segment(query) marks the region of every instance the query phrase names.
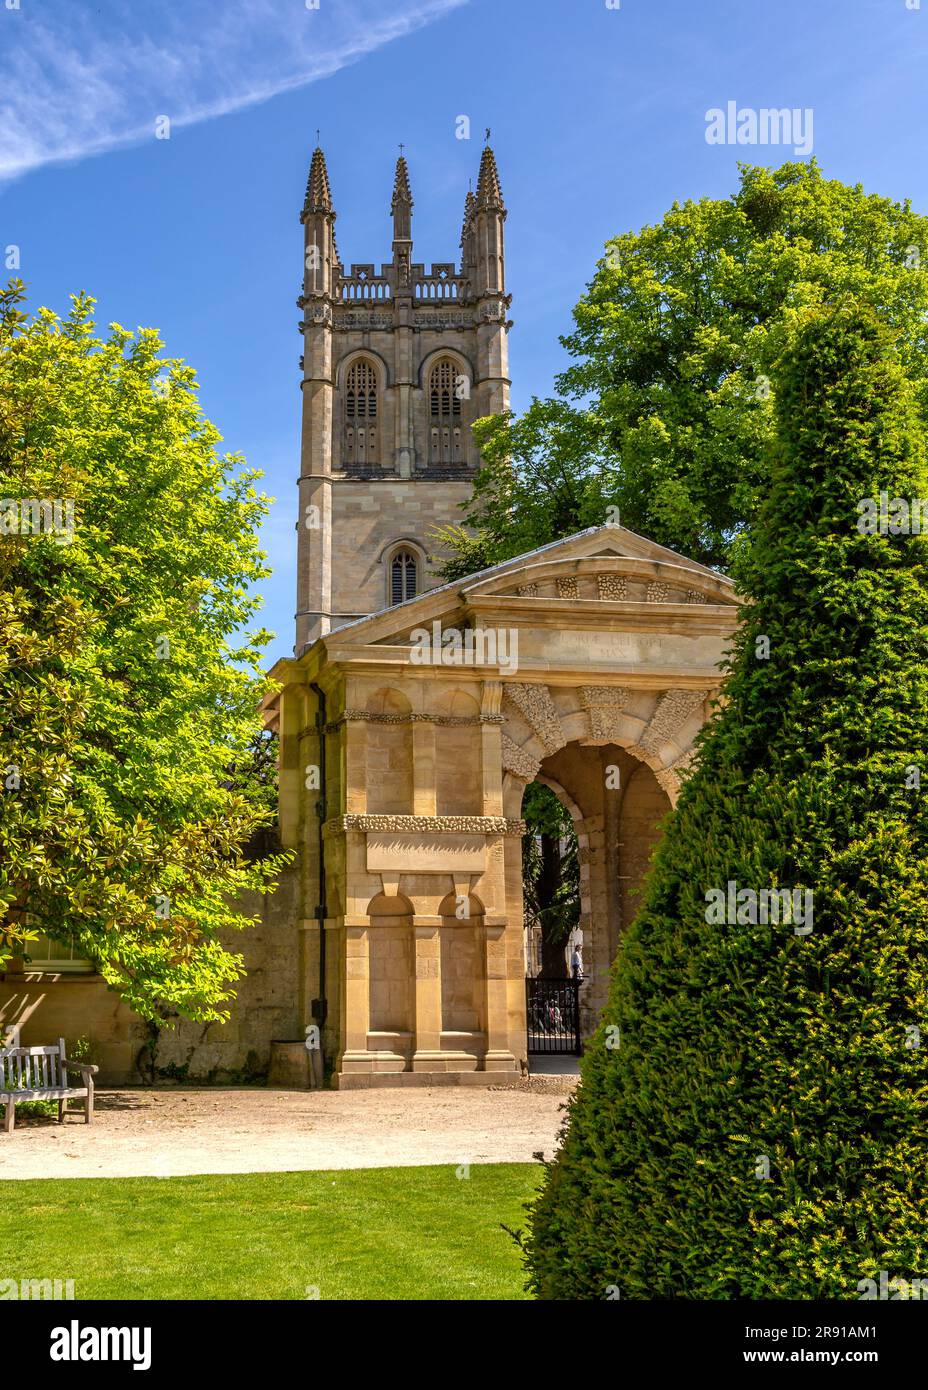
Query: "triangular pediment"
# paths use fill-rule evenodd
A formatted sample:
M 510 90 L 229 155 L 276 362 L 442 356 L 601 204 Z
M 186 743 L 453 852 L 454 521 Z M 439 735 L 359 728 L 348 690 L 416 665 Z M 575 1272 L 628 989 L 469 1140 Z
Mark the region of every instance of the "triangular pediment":
M 717 572 L 619 526 L 603 526 L 577 534 L 450 583 L 338 629 L 324 638 L 328 650 L 377 645 L 408 645 L 412 631 L 440 621 L 444 626 L 469 625 L 486 610 L 496 620 L 520 626 L 562 621 L 588 627 L 609 615 L 612 625 L 623 613 L 641 626 L 653 611 L 655 626 L 685 605 L 693 619 L 708 607 L 733 609 L 737 602 L 731 581 Z

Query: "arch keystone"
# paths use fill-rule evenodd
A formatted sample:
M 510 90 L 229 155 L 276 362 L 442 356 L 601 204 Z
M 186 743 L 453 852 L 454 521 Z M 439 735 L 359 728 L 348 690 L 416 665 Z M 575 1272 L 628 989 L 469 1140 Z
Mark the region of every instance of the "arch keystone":
M 590 724 L 590 736 L 593 740 L 620 743 L 625 742 L 619 735 L 618 726 L 630 694 L 626 687 L 610 686 L 580 686 L 579 691 L 581 705 L 588 713 Z

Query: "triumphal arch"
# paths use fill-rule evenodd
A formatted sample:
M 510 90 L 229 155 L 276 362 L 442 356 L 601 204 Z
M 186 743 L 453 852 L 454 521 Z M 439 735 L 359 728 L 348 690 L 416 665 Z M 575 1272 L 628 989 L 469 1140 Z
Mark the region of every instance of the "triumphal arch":
M 297 658 L 280 661 L 272 673 L 281 688 L 267 701 L 267 715 L 281 742 L 281 835 L 300 860 L 298 959 L 301 1028 L 320 1028 L 327 1063 L 337 1087 L 448 1083 L 487 1084 L 517 1073 L 526 1051 L 525 973 L 521 864 L 522 800 L 526 785 L 538 778 L 554 789 L 574 818 L 580 846 L 586 981 L 582 991 L 584 1032 L 590 1031 L 607 995 L 609 969 L 664 817 L 677 795 L 693 744 L 719 686 L 721 660 L 737 621 L 736 600 L 729 580 L 618 526 L 604 525 L 383 610 L 320 637 Z

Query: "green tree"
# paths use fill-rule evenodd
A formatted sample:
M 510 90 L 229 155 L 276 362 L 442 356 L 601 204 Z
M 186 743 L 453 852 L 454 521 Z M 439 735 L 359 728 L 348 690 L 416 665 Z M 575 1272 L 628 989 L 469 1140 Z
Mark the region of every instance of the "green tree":
M 744 166 L 734 196 L 675 204 L 659 224 L 611 239 L 587 291 L 574 310 L 574 330 L 561 341 L 575 360 L 557 380 L 558 399 L 533 401 L 524 415 L 490 416 L 474 428 L 484 463 L 464 519 L 476 535 L 446 530 L 440 539 L 453 553 L 439 571 L 449 579 L 524 551 L 616 516 L 631 529 L 712 566 L 728 567 L 735 547 L 766 491 L 773 406 L 773 365 L 792 320 L 806 307 L 832 302 L 848 292 L 873 307 L 898 331 L 900 352 L 923 412 L 928 404 L 928 362 L 924 323 L 928 305 L 928 220 L 903 204 L 827 178 L 813 161 L 775 168 Z
M 239 457 L 217 455 L 218 432 L 202 415 L 191 368 L 162 356 L 156 333 L 112 327 L 106 339 L 96 336 L 90 299 L 80 295 L 64 320 L 44 309 L 28 318 L 16 281 L 0 297 L 0 780 L 0 957 L 25 956 L 37 932 L 65 942 L 94 961 L 106 981 L 143 1016 L 219 1019 L 242 960 L 220 942 L 221 932 L 249 924 L 232 904 L 239 890 L 271 885 L 282 858 L 246 863 L 242 849 L 271 817 L 259 793 L 244 793 L 229 769 L 246 765 L 259 724 L 260 651 L 270 634 L 244 631 L 258 605 L 251 586 L 267 572 L 256 532 L 268 505 Z
M 550 978 L 567 975 L 564 948 L 573 929 L 580 921 L 579 848 L 572 818 L 551 789 L 541 782 L 531 782 L 526 789 L 521 812 L 528 829 L 522 839 L 523 869 L 523 892 L 526 924 L 541 928 L 541 974 Z
M 928 498 L 924 433 L 917 404 L 894 340 L 871 309 L 851 303 L 802 313 L 779 374 L 770 485 L 744 565 L 749 594 L 732 652 L 725 701 L 701 736 L 698 757 L 659 848 L 640 912 L 620 947 L 603 1022 L 584 1059 L 582 1083 L 534 1214 L 527 1246 L 531 1285 L 544 1298 L 603 1298 L 612 1284 L 627 1298 L 857 1298 L 865 1278 L 928 1275 L 928 1199 L 923 1152 L 928 1103 L 928 818 L 919 776 L 928 737 L 928 543 L 922 534 L 868 534 L 858 504 L 886 489 L 891 497 Z M 778 915 L 751 893 L 795 889 L 804 895 Z M 734 919 L 718 903 L 737 884 Z

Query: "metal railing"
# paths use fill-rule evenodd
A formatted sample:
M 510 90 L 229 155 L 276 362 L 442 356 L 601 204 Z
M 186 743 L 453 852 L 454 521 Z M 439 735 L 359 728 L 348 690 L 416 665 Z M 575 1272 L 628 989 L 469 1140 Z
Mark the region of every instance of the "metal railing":
M 579 1055 L 581 1050 L 579 1006 L 579 992 L 582 981 L 570 979 L 547 979 L 539 977 L 526 979 L 527 1029 L 528 1038 L 527 1049 L 529 1053 Z

